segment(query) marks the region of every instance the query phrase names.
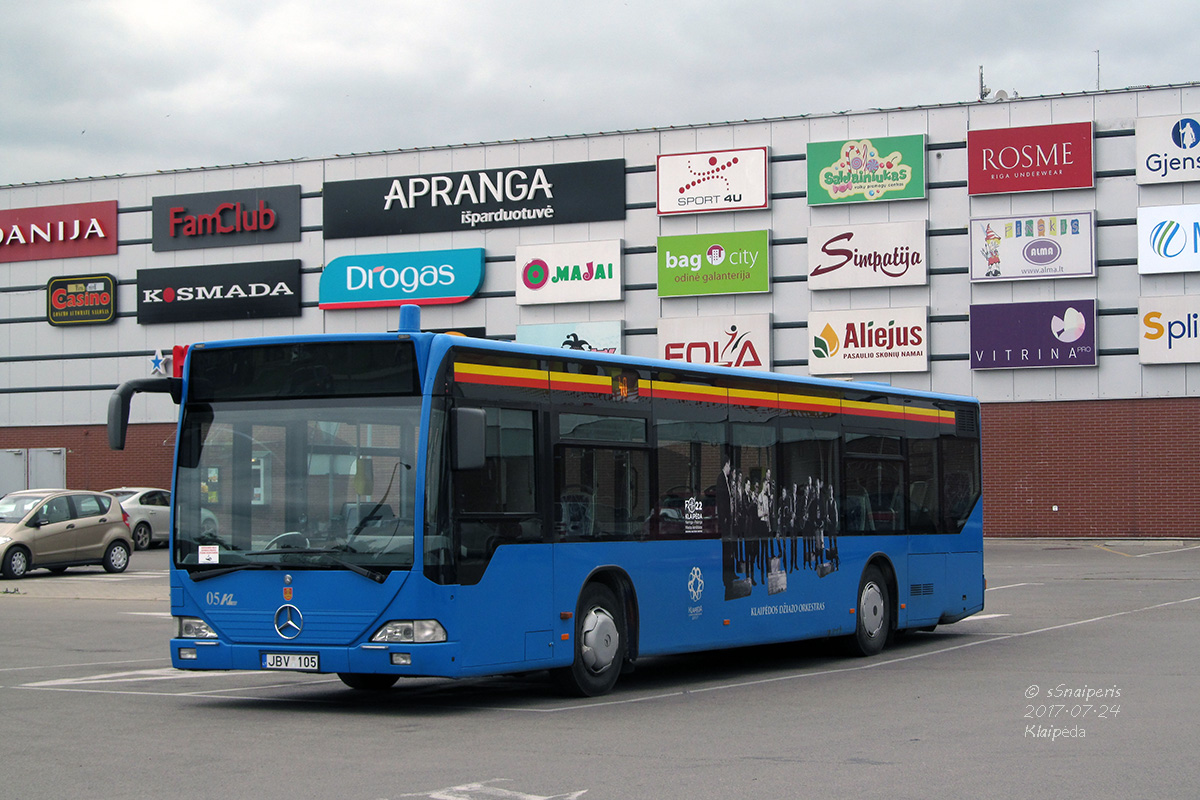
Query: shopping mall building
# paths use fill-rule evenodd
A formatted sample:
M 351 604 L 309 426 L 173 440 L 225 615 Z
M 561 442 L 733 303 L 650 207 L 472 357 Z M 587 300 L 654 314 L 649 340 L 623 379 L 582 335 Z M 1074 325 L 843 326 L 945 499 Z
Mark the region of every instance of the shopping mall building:
M 177 347 L 206 340 L 279 335 L 397 330 L 400 303 L 422 304 L 424 327 L 490 337 L 839 378 L 977 396 L 982 401 L 985 531 L 992 536 L 1200 536 L 1200 424 L 1200 228 L 1200 83 L 416 149 L 0 187 L 0 490 L 58 483 L 91 490 L 123 485 L 170 485 L 175 407 L 165 395 L 139 395 L 125 451 L 109 451 L 103 426 L 110 394 L 124 380 L 171 373 Z

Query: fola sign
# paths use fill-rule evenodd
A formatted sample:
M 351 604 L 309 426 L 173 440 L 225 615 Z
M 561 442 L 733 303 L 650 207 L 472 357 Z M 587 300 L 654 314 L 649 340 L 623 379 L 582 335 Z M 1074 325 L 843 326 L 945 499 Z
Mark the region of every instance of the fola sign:
M 1096 304 L 1095 300 L 1076 300 L 980 305 L 970 305 L 970 369 L 1004 369 L 1046 367 L 1096 366 Z
M 449 231 L 617 220 L 625 218 L 625 160 L 607 160 L 346 181 L 326 182 L 323 189 L 324 239 L 332 239 L 443 231 Z
M 920 220 L 906 222 L 827 226 L 810 226 L 808 230 L 808 284 L 810 290 L 920 285 L 928 282 L 928 263 L 926 241 L 926 221 Z
M 300 185 L 154 197 L 152 203 L 152 250 L 157 251 L 172 251 L 216 247 L 265 244 L 300 241 Z
M 604 241 L 517 246 L 516 251 L 516 304 L 521 305 L 620 300 L 622 296 L 622 239 Z
M 195 267 L 148 269 L 137 271 L 137 320 L 139 324 L 171 323 L 198 321 L 252 319 L 297 316 L 301 314 L 300 260 L 281 260 Z
M 98 202 L 0 210 L 0 263 L 109 255 L 117 254 L 117 201 L 102 201 Z
M 404 304 L 433 305 L 460 303 L 475 295 L 483 281 L 484 251 L 481 247 L 459 249 L 344 256 L 333 259 L 326 266 L 321 276 L 319 306 L 325 310 L 400 306 Z
M 1200 296 L 1185 295 L 1183 296 L 1141 297 L 1138 305 L 1139 331 L 1139 362 L 1143 364 L 1200 363 Z
M 1200 122 L 1197 115 L 1172 115 L 1163 117 L 1139 118 L 1136 122 L 1136 146 L 1137 154 L 1136 183 L 1141 184 L 1171 183 L 1200 180 Z
M 658 293 L 659 297 L 707 295 L 769 291 L 769 268 L 770 230 L 717 233 L 657 237 L 658 270 Z
M 970 222 L 971 279 L 975 282 L 1095 276 L 1094 231 L 1094 213 L 1082 212 L 1036 214 L 999 217 L 973 218 Z
M 660 319 L 658 323 L 658 349 L 660 358 L 718 366 L 745 368 L 766 371 L 770 371 L 772 334 L 770 314 L 690 318 L 674 318 Z
M 812 311 L 807 321 L 810 344 L 809 372 L 813 375 L 928 371 L 928 307 L 923 307 L 822 311 Z
M 103 324 L 113 322 L 116 318 L 116 278 L 110 274 L 89 274 L 52 278 L 47 284 L 47 320 L 53 326 L 69 326 L 81 324 Z
M 1008 193 L 1080 188 L 1091 188 L 1094 183 L 1092 122 L 967 131 L 968 166 L 968 194 Z
M 661 215 L 768 208 L 769 204 L 768 181 L 768 151 L 766 147 L 658 155 L 657 160 L 657 212 Z

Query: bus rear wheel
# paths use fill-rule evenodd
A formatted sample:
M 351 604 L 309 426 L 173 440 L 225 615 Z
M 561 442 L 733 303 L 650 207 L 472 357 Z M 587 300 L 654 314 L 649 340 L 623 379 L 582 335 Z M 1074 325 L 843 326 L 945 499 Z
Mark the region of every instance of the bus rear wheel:
M 577 607 L 574 644 L 574 659 L 572 665 L 559 671 L 557 677 L 567 691 L 580 696 L 597 696 L 605 694 L 613 688 L 620 674 L 627 650 L 627 638 L 623 606 L 614 592 L 604 584 L 592 583 L 584 587 Z
M 865 656 L 875 655 L 882 651 L 888 639 L 891 627 L 890 597 L 888 584 L 881 570 L 873 565 L 869 565 L 864 571 L 860 580 L 856 606 L 856 632 L 849 639 L 850 650 L 855 654 Z
M 352 689 L 364 691 L 383 691 L 392 687 L 398 680 L 399 676 L 395 675 L 363 673 L 337 673 L 340 680 L 347 686 Z

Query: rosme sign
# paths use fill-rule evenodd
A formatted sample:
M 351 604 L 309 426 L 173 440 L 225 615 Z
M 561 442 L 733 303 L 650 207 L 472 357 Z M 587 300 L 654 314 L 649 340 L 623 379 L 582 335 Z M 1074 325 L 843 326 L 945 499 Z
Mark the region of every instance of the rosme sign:
M 319 307 L 326 310 L 389 307 L 406 304 L 433 305 L 460 303 L 474 296 L 482 282 L 484 266 L 484 251 L 481 247 L 460 249 L 344 256 L 331 260 L 322 272 L 319 288 Z
M 768 149 L 764 147 L 659 155 L 657 159 L 657 214 L 662 215 L 768 208 L 769 204 L 768 179 Z
M 620 300 L 622 295 L 622 239 L 602 241 L 518 246 L 515 251 L 517 272 L 516 281 L 516 304 L 523 305 Z
M 928 281 L 926 220 L 905 222 L 828 226 L 810 226 L 808 230 L 808 283 L 810 290 L 925 285 Z
M 968 195 L 1041 191 L 1092 187 L 1094 183 L 1092 122 L 967 131 L 968 167 Z
M 768 371 L 771 366 L 771 314 L 759 314 L 692 318 L 665 318 L 658 321 L 658 349 L 660 358 L 702 364 Z

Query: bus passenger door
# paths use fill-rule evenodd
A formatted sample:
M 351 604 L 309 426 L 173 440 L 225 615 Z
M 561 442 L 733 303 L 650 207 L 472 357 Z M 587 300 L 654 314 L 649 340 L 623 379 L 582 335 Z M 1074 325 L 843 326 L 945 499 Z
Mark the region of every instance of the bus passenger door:
M 453 472 L 452 535 L 447 556 L 455 564 L 456 600 L 462 627 L 463 666 L 467 667 L 531 664 L 551 658 L 551 614 L 552 552 L 537 504 L 538 476 L 534 409 L 487 407 L 484 467 Z

